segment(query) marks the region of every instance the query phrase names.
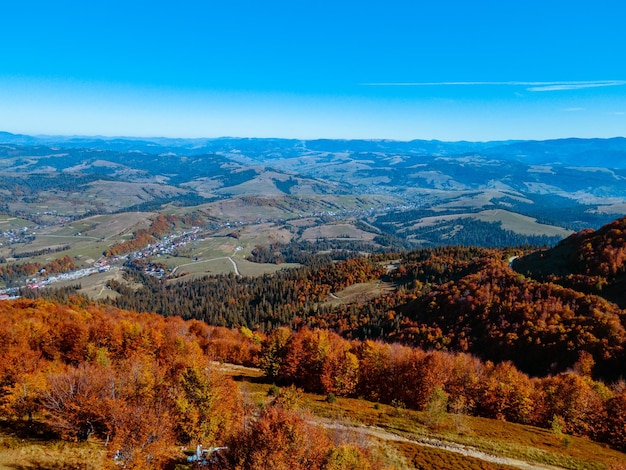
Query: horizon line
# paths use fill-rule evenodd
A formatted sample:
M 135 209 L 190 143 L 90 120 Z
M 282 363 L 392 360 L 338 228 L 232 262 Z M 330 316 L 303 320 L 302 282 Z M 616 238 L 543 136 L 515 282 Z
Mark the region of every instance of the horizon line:
M 155 140 L 159 139 L 172 140 L 215 140 L 226 139 L 239 140 L 251 139 L 268 140 L 272 139 L 281 140 L 291 140 L 308 141 L 325 140 L 348 141 L 375 141 L 402 142 L 406 143 L 416 141 L 454 143 L 460 142 L 477 143 L 502 142 L 541 142 L 559 140 L 597 140 L 626 139 L 626 135 L 614 135 L 610 137 L 579 137 L 575 136 L 544 138 L 509 138 L 481 139 L 473 140 L 460 138 L 460 139 L 449 140 L 438 138 L 421 138 L 399 139 L 380 137 L 356 137 L 352 138 L 348 137 L 339 138 L 327 137 L 306 138 L 292 137 L 282 137 L 274 136 L 270 137 L 248 136 L 232 136 L 225 135 L 214 137 L 170 137 L 162 135 L 126 135 L 84 134 L 53 134 L 37 133 L 33 134 L 19 133 L 15 133 L 3 130 L 0 130 L 0 135 L 7 134 L 17 137 L 29 137 L 35 139 L 52 139 L 65 138 L 69 139 L 134 140 Z M 5 144 L 10 142 L 4 142 L 0 137 L 0 144 Z

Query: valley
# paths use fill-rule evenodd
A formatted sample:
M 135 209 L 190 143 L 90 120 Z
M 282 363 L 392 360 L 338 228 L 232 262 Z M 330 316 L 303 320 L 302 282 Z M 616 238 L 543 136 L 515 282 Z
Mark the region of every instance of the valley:
M 0 383 L 0 464 L 22 469 L 73 461 L 80 469 L 89 454 L 100 467 L 111 467 L 121 458 L 134 467 L 191 468 L 192 443 L 230 447 L 218 468 L 247 468 L 258 454 L 315 460 L 322 469 L 349 457 L 356 468 L 591 468 L 617 470 L 624 465 L 626 322 L 624 307 L 626 172 L 620 156 L 626 155 L 625 139 L 471 143 L 367 141 L 304 141 L 273 139 L 154 140 L 45 138 L 0 134 L 0 313 L 2 317 Z M 311 448 L 296 444 L 304 434 L 316 442 Z M 81 393 L 67 395 L 64 386 L 79 383 Z M 57 407 L 59 397 L 69 400 L 67 407 Z
M 70 256 L 79 270 L 124 264 L 101 256 L 113 245 L 132 239 L 134 232 L 149 225 L 160 214 L 195 218 L 194 224 L 168 232 L 167 237 L 183 237 L 185 230 L 198 229 L 202 242 L 187 243 L 177 254 L 154 252 L 169 272 L 189 266 L 191 275 L 231 273 L 232 263 L 212 263 L 207 260 L 233 255 L 250 275 L 274 271 L 274 266 L 251 265 L 245 261 L 256 246 L 333 240 L 335 245 L 367 253 L 459 244 L 487 246 L 552 245 L 581 228 L 596 228 L 619 215 L 626 201 L 626 172 L 620 156 L 626 154 L 625 139 L 602 139 L 525 142 L 450 143 L 433 141 L 305 141 L 273 139 L 155 139 L 151 140 L 32 137 L 2 133 L 0 141 L 0 189 L 3 199 L 0 216 L 0 266 L 29 262 L 44 265 L 62 254 Z M 108 277 L 102 275 L 103 283 L 92 288 L 101 293 Z M 5 281 L 5 288 L 15 286 Z

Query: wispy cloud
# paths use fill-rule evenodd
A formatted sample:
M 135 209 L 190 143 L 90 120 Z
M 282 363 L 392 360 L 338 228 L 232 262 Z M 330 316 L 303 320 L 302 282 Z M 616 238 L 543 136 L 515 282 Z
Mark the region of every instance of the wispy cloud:
M 361 83 L 362 86 L 415 87 L 426 86 L 434 86 L 525 86 L 527 91 L 538 92 L 576 90 L 580 89 L 626 85 L 626 80 L 599 80 L 597 81 L 581 81 L 537 82 L 517 81 L 491 82 L 468 81 L 450 82 L 383 82 Z
M 571 107 L 569 108 L 565 108 L 564 111 L 569 112 L 576 112 L 583 111 L 586 109 L 582 107 Z

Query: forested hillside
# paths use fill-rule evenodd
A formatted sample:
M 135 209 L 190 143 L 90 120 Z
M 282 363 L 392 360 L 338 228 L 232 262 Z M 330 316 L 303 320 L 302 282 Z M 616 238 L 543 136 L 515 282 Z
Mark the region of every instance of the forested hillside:
M 572 236 L 552 250 L 446 247 L 357 257 L 354 252 L 336 252 L 341 262 L 328 255 L 302 257 L 307 266 L 255 277 L 223 275 L 183 281 L 153 277 L 129 264 L 127 283 L 109 283 L 120 295 L 107 306 L 71 296 L 71 290 L 21 292 L 32 296 L 48 293 L 58 300 L 26 299 L 0 302 L 0 408 L 5 420 L 28 421 L 69 440 L 101 439 L 129 468 L 158 467 L 182 458 L 174 446 L 207 443 L 228 445 L 219 468 L 252 468 L 270 458 L 287 466 L 310 462 L 309 468 L 331 468 L 349 454 L 360 466 L 348 468 L 384 468 L 383 462 L 366 447 L 346 447 L 287 409 L 297 390 L 279 396 L 271 407 L 254 411 L 237 392 L 237 384 L 212 365 L 217 361 L 263 368 L 267 381 L 333 397 L 359 397 L 376 402 L 433 413 L 433 407 L 448 412 L 537 426 L 605 442 L 614 448 L 626 451 L 625 312 L 616 304 L 571 282 L 566 286 L 570 270 L 588 277 L 599 276 L 605 289 L 623 274 L 623 218 L 595 232 L 587 231 Z M 510 268 L 558 254 L 563 260 L 554 276 L 538 271 L 535 280 Z M 256 251 L 259 257 L 283 256 L 279 245 Z M 317 443 L 304 452 L 298 441 L 310 435 Z M 156 228 L 179 220 L 162 218 Z M 138 314 L 127 310 L 161 313 Z
M 597 295 L 582 292 L 547 281 L 536 281 L 513 271 L 507 262 L 514 250 L 447 247 L 415 251 L 399 255 L 379 255 L 333 263 L 327 258 L 316 258 L 310 266 L 255 278 L 220 276 L 185 282 L 167 282 L 147 276 L 138 271 L 132 274 L 144 287 L 135 290 L 118 283 L 110 283 L 122 295 L 113 303 L 122 308 L 200 319 L 211 324 L 230 327 L 243 326 L 268 332 L 279 326 L 328 328 L 347 338 L 360 339 L 382 339 L 427 349 L 467 352 L 495 362 L 510 360 L 523 371 L 538 376 L 565 371 L 575 366 L 582 355 L 588 355 L 595 362 L 592 371 L 595 377 L 614 380 L 626 374 L 625 348 L 626 344 L 625 314 L 618 306 Z M 328 301 L 346 287 L 368 283 L 373 287 L 382 283 L 393 287 L 376 296 L 339 304 Z
M 30 433 L 53 433 L 68 441 L 98 439 L 106 446 L 108 459 L 100 465 L 111 468 L 148 469 L 171 468 L 177 462 L 186 461 L 179 445 L 195 447 L 198 443 L 208 446 L 228 445 L 230 450 L 218 468 L 265 468 L 268 459 L 283 469 L 290 465 L 316 469 L 344 468 L 335 465 L 348 455 L 361 468 L 372 468 L 368 451 L 342 442 L 333 442 L 323 429 L 306 422 L 300 415 L 283 406 L 262 410 L 252 409 L 244 400 L 232 378 L 223 374 L 212 361 L 217 360 L 248 364 L 258 362 L 262 338 L 248 330 L 235 331 L 212 327 L 197 321 L 186 322 L 178 318 L 166 318 L 153 314 L 138 314 L 85 304 L 78 298 L 63 305 L 45 301 L 16 300 L 0 303 L 0 418 L 16 427 L 24 420 L 28 420 Z M 308 446 L 301 447 L 306 437 Z
M 545 279 L 586 292 L 597 294 L 615 302 L 622 307 L 626 307 L 626 238 L 624 232 L 626 228 L 626 218 L 621 218 L 595 231 L 590 229 L 584 230 L 569 237 L 550 249 L 541 250 L 515 260 L 515 269 L 539 279 Z
M 104 465 L 114 468 L 121 462 L 126 468 L 161 468 L 185 460 L 178 445 L 227 445 L 216 468 L 264 469 L 270 460 L 279 468 L 388 468 L 366 443 L 344 442 L 291 410 L 299 391 L 287 388 L 268 406 L 257 408 L 239 393 L 237 383 L 221 372 L 215 361 L 262 366 L 267 380 L 329 395 L 355 397 L 425 411 L 433 420 L 437 412 L 471 415 L 544 427 L 605 442 L 625 451 L 626 388 L 620 383 L 608 386 L 587 376 L 590 359 L 585 356 L 575 371 L 533 379 L 508 362 L 483 362 L 469 354 L 430 351 L 376 341 L 347 340 L 325 329 L 277 329 L 267 336 L 244 328 L 234 330 L 150 314 L 139 314 L 88 304 L 75 297 L 65 304 L 25 299 L 0 303 L 0 354 L 0 412 L 3 419 L 17 424 L 30 421 L 31 432 L 48 430 L 67 440 L 101 439 L 110 457 Z

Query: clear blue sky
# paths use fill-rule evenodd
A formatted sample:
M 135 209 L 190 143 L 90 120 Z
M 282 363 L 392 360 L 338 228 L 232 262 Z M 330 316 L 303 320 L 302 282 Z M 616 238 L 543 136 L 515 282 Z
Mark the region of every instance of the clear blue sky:
M 234 136 L 250 137 L 435 139 L 450 140 L 541 139 L 564 137 L 608 137 L 626 134 L 626 35 L 623 24 L 626 13 L 622 0 L 596 1 L 445 1 L 238 0 L 54 1 L 11 0 L 0 7 L 0 130 L 31 134 L 203 137 Z

